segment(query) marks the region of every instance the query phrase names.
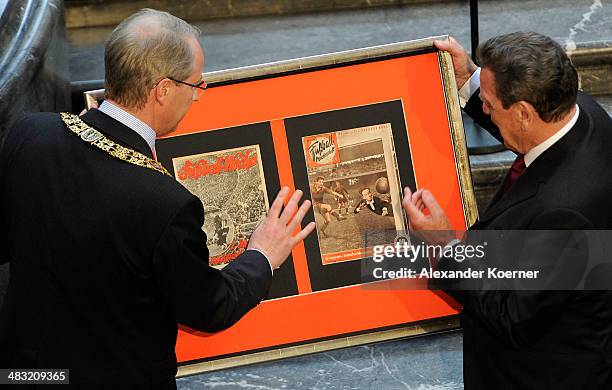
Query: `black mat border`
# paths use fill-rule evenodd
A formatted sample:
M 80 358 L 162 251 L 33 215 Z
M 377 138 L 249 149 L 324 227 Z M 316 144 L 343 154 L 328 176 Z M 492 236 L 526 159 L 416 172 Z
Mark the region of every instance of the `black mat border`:
M 269 121 L 250 124 L 165 138 L 156 141 L 156 151 L 158 159 L 174 176 L 174 171 L 171 158 L 236 148 L 252 145 L 259 145 L 269 203 L 271 204 L 280 190 L 280 182 L 272 133 Z M 274 275 L 267 299 L 281 298 L 298 295 L 297 281 L 292 257 L 291 255 L 279 269 L 274 271 Z
M 285 119 L 285 124 L 295 184 L 296 188 L 303 189 L 306 195 L 310 194 L 305 160 L 302 143 L 302 137 L 324 133 L 387 123 L 391 124 L 396 157 L 398 165 L 400 184 L 400 189 L 407 185 L 414 189 L 416 185 L 402 101 L 396 100 L 390 102 L 378 103 L 294 117 Z M 323 265 L 317 236 L 315 231 L 304 240 L 312 290 L 319 291 L 348 286 L 362 283 L 361 273 L 363 262 L 370 261 L 368 258 Z M 303 220 L 304 225 L 314 221 L 314 211 L 312 208 Z

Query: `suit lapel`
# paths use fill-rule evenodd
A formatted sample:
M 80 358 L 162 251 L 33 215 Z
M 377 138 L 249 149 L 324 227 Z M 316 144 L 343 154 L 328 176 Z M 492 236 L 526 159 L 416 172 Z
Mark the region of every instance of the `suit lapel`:
M 153 157 L 151 149 L 145 140 L 136 132 L 115 119 L 96 109 L 91 109 L 80 118 L 89 125 L 95 128 L 108 137 L 122 145 L 133 149 L 151 158 Z
M 487 210 L 490 208 L 499 201 L 499 200 L 504 194 L 504 185 L 508 179 L 509 174 L 510 176 L 511 169 L 511 167 L 506 174 L 489 204 L 487 208 Z
M 499 189 L 492 202 L 480 219 L 481 223 L 490 220 L 504 211 L 518 204 L 527 200 L 536 195 L 539 185 L 538 175 L 531 172 L 529 172 L 529 167 L 518 180 L 513 184 L 511 188 L 504 192 L 500 189 Z

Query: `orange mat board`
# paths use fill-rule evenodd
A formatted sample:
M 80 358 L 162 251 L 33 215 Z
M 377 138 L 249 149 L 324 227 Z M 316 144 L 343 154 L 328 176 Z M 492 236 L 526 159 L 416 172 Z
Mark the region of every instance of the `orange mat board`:
M 437 53 L 419 55 L 310 72 L 209 88 L 192 107 L 173 136 L 223 128 L 251 123 L 276 120 L 296 116 L 401 99 L 403 103 L 414 168 L 418 187 L 430 189 L 448 214 L 455 230 L 465 228 L 465 222 L 458 180 L 448 181 L 457 175 Z
M 288 186 L 292 192 L 296 190 L 292 174 L 291 163 L 284 124 L 283 120 L 275 120 L 270 123 L 274 141 L 274 146 L 277 158 L 277 163 L 281 186 Z M 305 250 L 303 242 L 300 242 L 292 251 L 292 255 L 294 263 L 298 291 L 300 294 L 307 293 L 312 291 L 308 269 Z M 298 226 L 296 233 L 301 230 Z
M 387 289 L 367 289 L 360 285 L 341 288 L 263 302 L 254 310 L 250 312 L 235 325 L 227 330 L 211 335 L 186 329 L 180 330 L 177 342 L 177 355 L 179 362 L 185 362 L 232 354 L 241 351 L 251 351 L 265 349 L 270 347 L 316 340 L 336 335 L 342 335 L 400 325 L 456 314 L 458 313 L 441 297 L 428 290 L 394 290 L 392 286 Z
M 194 104 L 172 137 L 255 123 L 268 122 L 273 138 L 280 184 L 296 190 L 287 143 L 284 119 L 298 116 L 398 100 L 402 102 L 415 178 L 418 188 L 428 188 L 433 192 L 447 213 L 455 229 L 465 229 L 466 224 L 438 56 L 434 52 L 280 76 L 211 87 Z M 298 245 L 292 253 L 299 295 L 265 301 L 229 329 L 215 334 L 206 334 L 183 328 L 179 331 L 176 352 L 180 364 L 270 349 L 281 346 L 315 341 L 332 337 L 397 326 L 457 314 L 456 310 L 447 297 L 431 291 L 393 288 L 398 281 L 385 281 L 375 288 L 357 285 L 312 292 L 304 245 Z

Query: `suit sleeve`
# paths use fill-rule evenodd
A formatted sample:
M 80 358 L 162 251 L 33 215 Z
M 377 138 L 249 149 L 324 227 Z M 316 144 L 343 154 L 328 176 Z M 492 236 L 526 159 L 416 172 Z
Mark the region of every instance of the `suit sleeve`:
M 206 237 L 201 228 L 203 221 L 203 212 L 201 202 L 195 196 L 180 210 L 167 226 L 154 252 L 154 266 L 158 283 L 164 297 L 173 308 L 180 323 L 204 332 L 215 332 L 228 328 L 234 324 L 251 309 L 258 305 L 265 296 L 270 286 L 272 277 L 269 263 L 263 255 L 256 251 L 246 251 L 221 270 L 209 266 L 209 252 L 206 245 Z
M 355 215 L 356 214 L 359 213 L 361 209 L 365 204 L 365 200 L 361 199 L 360 201 L 355 207 L 353 211 Z
M 559 316 L 563 315 L 564 307 L 577 296 L 574 291 L 586 267 L 587 239 L 578 230 L 543 230 L 547 229 L 584 229 L 590 226 L 587 220 L 578 213 L 571 210 L 553 210 L 542 214 L 535 219 L 528 236 L 526 231 L 518 232 L 525 241 L 520 250 L 516 242 L 507 242 L 501 250 L 508 255 L 496 260 L 496 264 L 502 264 L 512 258 L 517 258 L 521 269 L 539 269 L 543 279 L 536 282 L 514 284 L 510 290 L 507 285 L 500 290 L 496 285 L 484 282 L 480 286 L 455 284 L 451 287 L 442 288 L 463 305 L 463 312 L 479 322 L 504 343 L 515 348 L 528 346 L 542 337 Z M 462 270 L 471 265 L 444 258 L 440 263 L 440 270 Z
M 475 122 L 490 133 L 494 137 L 503 144 L 503 139 L 498 128 L 492 121 L 489 115 L 485 114 L 482 109 L 482 102 L 480 98 L 480 89 L 477 89 L 472 95 L 463 109 Z

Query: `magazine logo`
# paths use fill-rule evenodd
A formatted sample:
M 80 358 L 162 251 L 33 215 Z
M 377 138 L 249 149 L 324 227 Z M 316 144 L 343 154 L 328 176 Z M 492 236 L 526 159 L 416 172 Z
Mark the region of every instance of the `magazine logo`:
M 221 157 L 217 157 L 215 162 L 210 162 L 206 159 L 202 159 L 198 161 L 194 162 L 187 160 L 183 166 L 178 172 L 179 180 L 193 179 L 197 179 L 203 176 L 214 175 L 224 172 L 232 172 L 238 170 L 248 170 L 257 165 L 257 155 L 253 153 L 253 150 L 246 150 L 230 155 Z
M 335 132 L 330 134 L 313 136 L 305 138 L 305 142 L 307 161 L 308 167 L 318 167 L 332 164 L 336 164 L 340 162 L 337 140 Z

